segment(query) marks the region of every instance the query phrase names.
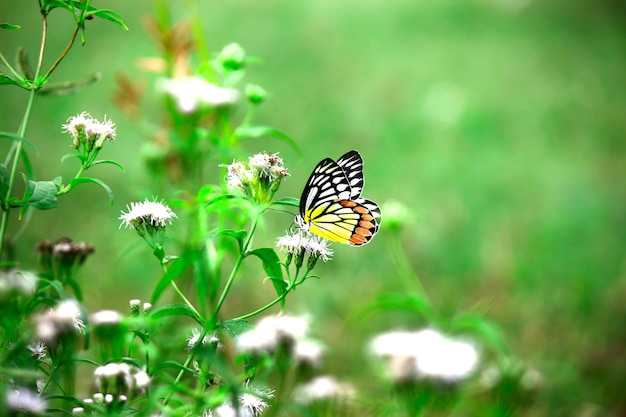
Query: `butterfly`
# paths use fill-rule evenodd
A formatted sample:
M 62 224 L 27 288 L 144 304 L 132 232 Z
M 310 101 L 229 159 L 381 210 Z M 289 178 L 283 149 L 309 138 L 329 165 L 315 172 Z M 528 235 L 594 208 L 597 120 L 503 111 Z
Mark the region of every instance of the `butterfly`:
M 354 149 L 340 157 L 337 161 L 327 158 L 318 163 L 309 178 L 301 195 L 298 215 L 296 222 L 313 233 L 331 241 L 348 244 L 352 246 L 361 246 L 368 243 L 377 232 L 382 220 L 380 207 L 374 202 L 360 197 L 364 185 L 363 172 L 363 161 L 361 155 Z

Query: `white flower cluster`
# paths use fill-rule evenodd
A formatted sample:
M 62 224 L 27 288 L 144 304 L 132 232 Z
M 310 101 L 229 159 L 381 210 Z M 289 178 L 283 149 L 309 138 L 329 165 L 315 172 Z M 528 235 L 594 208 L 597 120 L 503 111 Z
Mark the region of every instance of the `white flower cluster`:
M 212 410 L 207 410 L 203 413 L 203 417 L 259 417 L 268 406 L 268 405 L 264 398 L 274 398 L 273 390 L 256 388 L 250 393 L 244 393 L 239 396 L 237 406 L 233 405 L 232 401 L 228 401 Z
M 187 351 L 190 352 L 200 341 L 201 331 L 196 328 L 192 328 L 192 333 L 187 339 Z M 218 349 L 223 350 L 224 348 L 217 337 L 213 334 L 209 335 L 205 335 L 202 340 L 201 343 L 202 346 L 212 346 Z
M 235 104 L 240 99 L 240 94 L 236 89 L 220 87 L 207 81 L 201 77 L 196 76 L 186 78 L 162 79 L 158 85 L 158 89 L 164 92 L 170 96 L 175 100 L 177 109 L 184 114 L 189 114 L 194 112 L 202 105 L 206 105 L 212 107 L 217 107 Z
M 264 318 L 252 329 L 240 335 L 236 341 L 238 349 L 242 352 L 257 354 L 273 354 L 281 348 L 286 348 L 291 357 L 299 364 L 314 366 L 319 366 L 325 348 L 321 343 L 306 337 L 309 324 L 309 320 L 303 317 L 283 315 L 280 316 L 269 316 Z
M 309 255 L 309 257 L 316 259 L 321 259 L 325 262 L 332 259 L 333 251 L 328 247 L 329 241 L 311 233 L 304 229 L 300 228 L 296 230 L 291 230 L 284 236 L 278 238 L 276 242 L 277 248 L 289 255 L 300 256 Z
M 278 188 L 282 180 L 289 175 L 288 171 L 284 164 L 283 160 L 276 154 L 270 154 L 263 152 L 250 156 L 247 163 L 236 161 L 226 166 L 227 170 L 226 181 L 227 188 L 232 192 L 239 191 L 259 201 L 266 202 L 270 199 Z
M 35 325 L 37 339 L 47 344 L 53 343 L 60 337 L 74 333 L 83 332 L 85 326 L 83 321 L 81 309 L 76 301 L 68 299 L 61 302 L 54 307 L 49 309 L 43 314 L 37 317 Z
M 120 393 L 129 394 L 135 392 L 143 392 L 149 387 L 151 379 L 149 375 L 145 371 L 126 363 L 111 363 L 97 367 L 94 373 L 94 386 L 102 393 Z
M 470 342 L 460 339 L 451 338 L 435 330 L 426 328 L 415 332 L 403 331 L 394 331 L 381 334 L 374 338 L 371 343 L 370 348 L 373 354 L 386 360 L 386 372 L 391 379 L 396 382 L 403 382 L 426 379 L 452 383 L 464 380 L 471 375 L 478 365 L 479 357 L 476 347 Z
M 63 131 L 69 133 L 73 140 L 73 145 L 77 150 L 83 142 L 89 151 L 94 147 L 99 150 L 107 139 L 109 141 L 115 140 L 116 136 L 115 124 L 111 120 L 107 120 L 105 115 L 103 122 L 96 120 L 87 111 L 77 115 L 73 116 L 68 119 L 67 123 L 62 125 Z
M 5 404 L 12 413 L 10 415 L 20 415 L 24 414 L 29 415 L 41 415 L 45 414 L 47 406 L 45 401 L 35 393 L 25 388 L 16 388 L 10 389 L 6 392 Z
M 340 383 L 335 377 L 327 375 L 316 377 L 304 384 L 297 386 L 294 390 L 293 396 L 296 401 L 302 404 L 309 404 L 317 401 L 321 401 L 329 399 L 352 399 L 355 395 L 355 391 L 353 387 L 344 383 Z
M 143 202 L 133 202 L 127 207 L 128 213 L 123 212 L 119 219 L 123 221 L 120 226 L 137 229 L 142 227 L 163 228 L 168 224 L 172 224 L 172 220 L 178 216 L 163 202 L 155 201 L 150 201 L 147 199 Z

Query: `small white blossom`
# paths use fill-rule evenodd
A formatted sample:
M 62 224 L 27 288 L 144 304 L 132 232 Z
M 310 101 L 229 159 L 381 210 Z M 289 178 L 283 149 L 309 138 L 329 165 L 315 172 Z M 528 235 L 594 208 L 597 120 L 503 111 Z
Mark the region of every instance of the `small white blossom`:
M 55 341 L 59 337 L 65 334 L 79 332 L 83 332 L 85 326 L 81 317 L 82 314 L 77 302 L 73 300 L 64 300 L 37 318 L 36 327 L 37 338 L 46 343 Z
M 90 321 L 93 326 L 114 325 L 119 324 L 123 317 L 119 312 L 112 310 L 101 310 L 90 315 Z
M 427 378 L 449 382 L 455 382 L 467 378 L 475 369 L 478 363 L 479 355 L 474 345 L 463 340 L 451 338 L 431 329 L 424 329 L 416 332 L 395 331 L 382 334 L 376 337 L 371 343 L 370 347 L 373 354 L 387 359 L 387 374 L 395 381 Z
M 146 390 L 150 385 L 151 381 L 151 379 L 147 372 L 144 370 L 140 370 L 134 374 L 134 385 L 138 390 L 142 392 Z
M 200 105 L 204 104 L 215 107 L 235 104 L 239 99 L 239 93 L 236 89 L 220 87 L 209 82 L 198 76 L 181 79 L 162 79 L 158 85 L 158 88 L 172 97 L 176 102 L 176 106 L 181 113 L 187 114 L 192 113 L 198 109 Z
M 322 344 L 316 341 L 310 340 L 297 340 L 296 344 L 295 344 L 293 353 L 294 357 L 299 363 L 308 365 L 313 367 L 317 367 L 320 365 L 325 348 Z
M 199 342 L 201 332 L 198 328 L 193 328 L 192 333 L 187 339 L 187 351 L 190 352 Z M 202 344 L 203 346 L 207 346 L 213 344 L 220 348 L 224 347 L 219 343 L 219 339 L 214 335 L 206 335 L 203 337 Z
M 340 383 L 332 376 L 319 376 L 306 383 L 295 388 L 293 396 L 296 401 L 303 404 L 307 404 L 321 400 L 337 398 L 350 398 L 354 396 L 354 389 L 348 385 Z
M 298 229 L 295 231 L 290 231 L 284 236 L 278 238 L 275 245 L 282 251 L 288 254 L 297 255 L 303 253 L 305 253 L 312 257 L 321 259 L 325 262 L 332 259 L 333 251 L 328 247 L 329 241 L 302 229 Z
M 16 414 L 24 413 L 29 414 L 44 414 L 46 410 L 46 402 L 35 393 L 25 388 L 16 388 L 14 389 L 10 389 L 6 394 L 6 404 L 8 408 Z
M 172 219 L 177 218 L 177 216 L 165 203 L 156 201 L 150 201 L 146 199 L 144 202 L 132 202 L 129 207 L 127 206 L 128 214 L 122 211 L 122 215 L 118 218 L 123 221 L 120 226 L 124 226 L 130 228 L 137 228 L 145 225 L 157 228 L 163 228 L 168 224 L 172 224 Z
M 82 112 L 81 114 L 68 118 L 67 123 L 62 125 L 63 132 L 69 133 L 74 140 L 80 139 L 80 131 L 85 132 L 88 125 L 90 125 L 93 119 L 90 114 L 86 112 Z
M 35 358 L 37 359 L 41 359 L 45 357 L 47 353 L 47 348 L 44 342 L 38 341 L 38 342 L 27 345 L 27 348 L 31 351 L 31 355 Z
M 202 417 L 259 417 L 268 406 L 267 402 L 262 397 L 269 398 L 273 398 L 273 391 L 266 389 L 253 389 L 254 393 L 245 393 L 239 396 L 239 403 L 237 408 L 233 406 L 232 402 L 228 401 L 212 410 L 205 410 Z
M 265 352 L 273 352 L 280 344 L 293 345 L 299 340 L 305 337 L 308 327 L 309 320 L 304 317 L 288 316 L 271 316 L 263 318 L 254 328 L 240 335 L 237 341 L 237 346 L 241 351 L 258 353 Z
M 100 149 L 105 140 L 115 140 L 116 134 L 115 124 L 111 120 L 107 120 L 105 115 L 103 122 L 96 120 L 86 111 L 78 115 L 70 117 L 67 123 L 62 125 L 63 131 L 69 133 L 73 140 L 73 147 L 78 148 L 83 140 L 87 143 L 88 147 L 95 146 L 96 149 Z

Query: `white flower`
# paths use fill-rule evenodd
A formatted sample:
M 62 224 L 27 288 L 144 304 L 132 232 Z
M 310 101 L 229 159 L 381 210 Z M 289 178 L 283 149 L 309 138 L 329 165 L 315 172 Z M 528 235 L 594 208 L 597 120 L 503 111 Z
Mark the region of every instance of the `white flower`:
M 17 295 L 16 293 L 26 296 L 30 296 L 36 291 L 38 279 L 34 274 L 30 272 L 13 269 L 5 272 L 0 272 L 0 299 L 3 296 L 11 297 Z
M 129 207 L 127 206 L 128 213 L 123 212 L 119 219 L 122 220 L 120 227 L 123 225 L 129 228 L 137 228 L 143 226 L 149 226 L 155 228 L 164 228 L 168 224 L 172 224 L 172 219 L 177 218 L 177 216 L 165 203 L 157 201 L 150 201 L 146 199 L 144 202 L 132 202 Z
M 293 354 L 295 359 L 300 363 L 315 367 L 320 365 L 325 348 L 322 344 L 316 341 L 312 340 L 297 340 L 295 345 Z
M 315 401 L 334 398 L 349 398 L 354 396 L 354 389 L 348 385 L 340 383 L 332 376 L 319 376 L 306 383 L 295 388 L 293 396 L 296 401 L 303 404 L 308 404 Z
M 78 115 L 70 117 L 67 123 L 62 125 L 63 131 L 69 133 L 73 140 L 73 147 L 78 148 L 83 140 L 86 141 L 88 148 L 94 145 L 96 149 L 100 149 L 105 140 L 113 141 L 116 137 L 116 132 L 115 125 L 111 120 L 107 120 L 105 115 L 103 122 L 96 120 L 86 111 Z
M 308 319 L 303 317 L 287 316 L 270 316 L 264 318 L 251 330 L 240 335 L 237 341 L 237 345 L 240 351 L 257 353 L 264 352 L 272 352 L 281 344 L 292 345 L 301 339 L 305 337 L 308 327 Z
M 86 112 L 82 112 L 81 114 L 68 118 L 67 123 L 62 125 L 63 132 L 69 133 L 74 140 L 80 139 L 80 131 L 85 132 L 88 125 L 90 125 L 93 119 L 90 114 Z
M 148 374 L 145 370 L 140 370 L 134 374 L 134 384 L 137 389 L 143 392 L 144 391 L 150 386 L 151 380 L 150 376 Z
M 110 325 L 114 325 L 120 323 L 123 317 L 119 312 L 112 310 L 102 310 L 91 314 L 90 319 L 91 324 L 95 326 Z
M 295 231 L 291 230 L 284 236 L 278 238 L 275 245 L 282 251 L 288 254 L 296 255 L 305 253 L 312 257 L 321 259 L 325 262 L 332 259 L 333 251 L 328 247 L 329 241 L 311 233 L 303 229 L 300 228 Z
M 27 348 L 31 351 L 31 355 L 35 358 L 37 359 L 41 359 L 45 357 L 47 353 L 47 348 L 44 342 L 38 341 L 38 342 L 27 345 Z
M 46 402 L 35 393 L 27 389 L 16 388 L 14 389 L 10 389 L 6 394 L 6 404 L 8 408 L 16 414 L 26 413 L 27 414 L 44 414 L 46 410 Z
M 187 114 L 192 113 L 197 110 L 200 105 L 204 104 L 215 107 L 235 104 L 239 99 L 239 92 L 234 89 L 221 87 L 210 83 L 198 76 L 181 79 L 164 79 L 159 82 L 158 88 L 175 99 L 178 110 L 182 113 Z
M 238 409 L 234 407 L 231 401 L 227 401 L 213 410 L 205 410 L 202 417 L 258 417 L 268 406 L 267 402 L 259 396 L 273 399 L 273 391 L 266 389 L 254 389 L 252 393 L 245 393 L 239 396 L 239 400 Z
M 426 378 L 454 382 L 467 378 L 476 368 L 479 358 L 478 353 L 474 345 L 463 340 L 451 338 L 431 329 L 424 329 L 416 332 L 395 331 L 382 334 L 376 337 L 371 343 L 370 348 L 374 355 L 387 358 L 387 374 L 395 381 L 402 381 Z
M 187 339 L 187 351 L 190 352 L 199 342 L 201 332 L 198 328 L 193 328 L 192 333 Z M 202 341 L 202 345 L 205 346 L 213 344 L 220 348 L 224 347 L 219 343 L 219 339 L 214 335 L 205 335 Z
M 81 318 L 82 314 L 79 306 L 77 302 L 73 300 L 64 300 L 37 318 L 36 327 L 37 338 L 42 341 L 47 343 L 55 341 L 59 337 L 65 334 L 79 332 L 83 332 L 85 325 Z

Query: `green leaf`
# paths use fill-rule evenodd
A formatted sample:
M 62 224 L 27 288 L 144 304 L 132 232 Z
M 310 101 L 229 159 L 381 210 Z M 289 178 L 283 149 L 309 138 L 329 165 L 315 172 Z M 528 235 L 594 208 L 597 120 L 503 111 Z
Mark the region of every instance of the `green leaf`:
M 201 325 L 204 325 L 204 320 L 195 313 L 192 308 L 185 304 L 179 303 L 177 304 L 169 304 L 156 309 L 151 313 L 151 317 L 158 320 L 166 317 L 175 316 L 187 316 L 191 317 L 195 320 Z
M 220 323 L 220 327 L 223 329 L 234 339 L 243 333 L 249 330 L 253 327 L 248 321 L 241 319 L 234 319 L 232 320 L 227 320 Z
M 11 30 L 17 30 L 21 29 L 21 26 L 8 23 L 0 23 L 0 29 Z
M 57 96 L 68 95 L 76 92 L 85 87 L 95 83 L 99 81 L 102 77 L 101 73 L 95 73 L 88 78 L 83 80 L 71 81 L 62 82 L 62 83 L 49 84 L 44 87 L 40 89 L 40 95 L 53 95 Z
M 17 64 L 18 68 L 22 75 L 28 79 L 32 81 L 35 77 L 30 64 L 27 53 L 25 49 L 26 48 L 18 47 Z
M 13 133 L 9 132 L 0 132 L 0 138 L 3 138 L 17 141 L 21 142 L 35 152 L 37 152 L 37 150 L 35 146 L 25 138 Z
M 25 88 L 24 83 L 21 81 L 17 81 L 12 78 L 4 73 L 0 73 L 0 85 L 7 84 L 16 85 Z
M 64 288 L 61 282 L 54 280 L 50 280 L 42 278 L 39 279 L 40 286 L 40 290 L 46 289 L 48 287 L 52 287 L 58 295 L 58 299 L 62 299 L 66 298 Z
M 272 202 L 272 205 L 282 205 L 295 207 L 299 207 L 300 203 L 300 200 L 296 198 L 290 197 L 286 197 Z
M 28 205 L 41 210 L 45 210 L 58 207 L 57 192 L 57 186 L 51 181 L 32 181 L 22 173 L 26 186 L 24 197 L 24 201 L 26 201 Z
M 75 178 L 70 181 L 70 187 L 73 188 L 77 185 L 85 183 L 93 183 L 98 185 L 102 187 L 107 193 L 109 198 L 109 202 L 112 207 L 114 200 L 113 193 L 111 189 L 107 184 L 102 181 L 98 179 L 86 177 L 78 177 L 80 178 Z
M 0 164 L 0 200 L 3 204 L 4 203 L 6 195 L 7 191 L 8 193 L 10 178 L 10 174 L 8 170 L 4 164 Z
M 116 24 L 126 30 L 129 28 L 123 23 L 122 16 L 115 12 L 111 10 L 107 9 L 97 9 L 86 14 L 88 15 L 92 15 L 112 22 Z
M 57 187 L 58 188 L 60 189 L 63 185 L 62 177 L 60 176 L 56 176 L 52 181 Z
M 189 264 L 188 263 L 185 258 L 180 258 L 172 262 L 170 266 L 160 279 L 155 287 L 151 297 L 151 304 L 155 305 L 163 292 L 169 285 L 171 281 L 182 275 Z
M 244 230 L 238 231 L 228 229 L 219 232 L 218 235 L 228 236 L 233 238 L 236 239 L 239 245 L 240 253 L 243 251 L 244 241 L 245 237 L 246 237 L 248 232 Z
M 117 162 L 112 160 L 96 160 L 90 164 L 90 167 L 101 164 L 110 164 L 116 166 L 122 170 L 124 173 L 125 171 L 125 170 L 124 166 L 123 166 Z
M 32 165 L 30 161 L 30 158 L 28 154 L 24 148 L 21 151 L 21 157 L 25 172 L 27 176 L 31 178 L 35 176 L 34 173 Z
M 263 269 L 268 275 L 271 280 L 276 292 L 279 297 L 285 295 L 286 286 L 284 282 L 282 267 L 278 256 L 273 248 L 258 248 L 248 253 L 247 255 L 253 255 L 259 258 L 262 262 Z M 284 298 L 280 303 L 284 305 Z
M 274 128 L 269 127 L 265 126 L 255 126 L 243 125 L 236 128 L 234 133 L 236 137 L 240 139 L 249 138 L 259 138 L 267 136 L 277 138 L 285 142 L 293 147 L 296 151 L 298 150 L 296 142 L 290 137 L 284 133 Z
M 180 370 L 190 373 L 192 375 L 196 375 L 196 371 L 193 370 L 184 366 L 178 362 L 171 360 L 169 361 L 160 362 L 160 363 L 154 367 L 154 370 L 157 370 L 169 368 Z

